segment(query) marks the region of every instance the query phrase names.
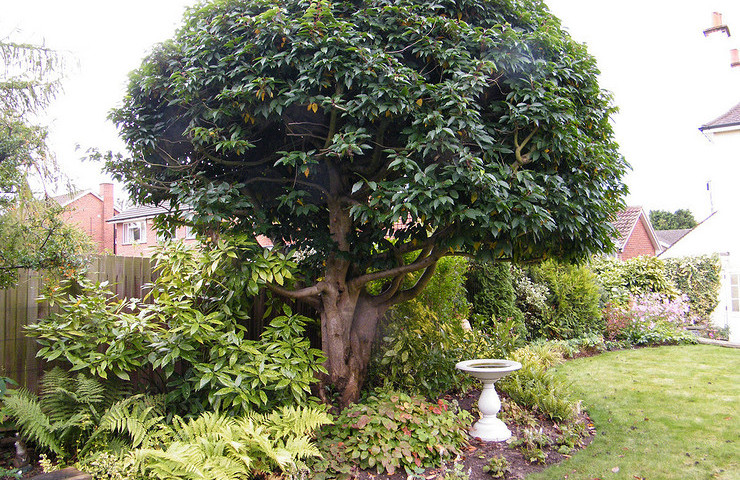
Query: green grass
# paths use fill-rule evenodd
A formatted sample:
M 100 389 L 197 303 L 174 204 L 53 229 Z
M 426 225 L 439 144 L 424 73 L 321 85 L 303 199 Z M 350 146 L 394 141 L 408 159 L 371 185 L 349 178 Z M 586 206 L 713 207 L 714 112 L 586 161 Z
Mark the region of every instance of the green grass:
M 558 479 L 649 480 L 740 479 L 740 350 L 702 345 L 690 346 L 677 346 L 621 351 L 570 361 L 557 368 L 566 375 L 594 422 L 598 433 L 590 445 L 563 463 L 527 477 L 527 480 Z

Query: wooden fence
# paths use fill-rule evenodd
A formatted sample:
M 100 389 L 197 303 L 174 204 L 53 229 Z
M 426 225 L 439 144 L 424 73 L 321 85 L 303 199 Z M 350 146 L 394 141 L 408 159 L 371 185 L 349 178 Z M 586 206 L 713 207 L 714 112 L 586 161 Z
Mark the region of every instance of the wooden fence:
M 26 337 L 23 333 L 23 327 L 36 322 L 39 318 L 43 318 L 48 314 L 49 306 L 36 300 L 43 288 L 43 277 L 35 271 L 20 271 L 18 283 L 15 288 L 0 290 L 0 358 L 3 362 L 0 376 L 10 377 L 22 386 L 35 390 L 44 364 L 41 360 L 35 357 L 38 347 L 34 339 Z M 94 258 L 88 270 L 88 277 L 95 281 L 108 281 L 110 290 L 121 298 L 139 298 L 143 296 L 142 285 L 153 281 L 152 264 L 149 258 L 112 256 L 100 256 Z

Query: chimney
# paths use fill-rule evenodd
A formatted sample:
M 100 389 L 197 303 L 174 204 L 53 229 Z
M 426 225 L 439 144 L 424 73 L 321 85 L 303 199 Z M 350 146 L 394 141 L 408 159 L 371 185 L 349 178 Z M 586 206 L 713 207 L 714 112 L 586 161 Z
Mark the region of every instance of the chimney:
M 713 33 L 718 32 L 723 32 L 727 37 L 731 37 L 730 31 L 728 26 L 723 24 L 722 14 L 718 12 L 712 12 L 712 27 L 708 28 L 703 31 L 704 35 L 707 36 Z
M 732 49 L 730 50 L 731 60 L 731 67 L 735 67 L 740 66 L 740 53 L 738 49 Z
M 722 22 L 722 14 L 718 12 L 713 12 L 712 17 L 712 26 L 715 27 L 720 27 L 723 25 Z
M 100 195 L 103 199 L 103 213 L 101 221 L 102 240 L 100 245 L 101 251 L 112 252 L 114 251 L 114 231 L 115 225 L 107 223 L 107 221 L 114 216 L 114 185 L 111 183 L 100 183 Z

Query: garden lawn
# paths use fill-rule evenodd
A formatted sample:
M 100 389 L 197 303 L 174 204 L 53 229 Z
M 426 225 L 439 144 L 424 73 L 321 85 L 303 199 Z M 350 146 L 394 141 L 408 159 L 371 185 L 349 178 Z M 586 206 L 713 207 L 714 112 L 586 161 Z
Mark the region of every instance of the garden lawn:
M 697 345 L 693 346 L 671 346 L 620 351 L 570 361 L 558 368 L 571 381 L 576 396 L 583 399 L 583 406 L 591 416 L 597 431 L 594 441 L 567 461 L 527 477 L 527 480 L 576 479 L 682 480 L 699 479 L 740 479 L 740 350 L 713 346 Z

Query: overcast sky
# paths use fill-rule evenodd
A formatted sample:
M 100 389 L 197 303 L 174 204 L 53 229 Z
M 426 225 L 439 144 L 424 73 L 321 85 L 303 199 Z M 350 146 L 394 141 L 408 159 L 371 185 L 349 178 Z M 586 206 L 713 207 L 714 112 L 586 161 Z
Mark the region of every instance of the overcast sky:
M 648 210 L 690 208 L 699 220 L 710 211 L 706 183 L 717 172 L 710 142 L 698 131 L 698 127 L 723 113 L 740 101 L 740 68 L 730 69 L 729 50 L 740 46 L 740 2 L 727 0 L 706 1 L 638 0 L 605 1 L 585 0 L 548 0 L 547 4 L 576 40 L 587 44 L 601 70 L 601 86 L 612 92 L 620 113 L 614 117 L 616 135 L 622 152 L 634 169 L 626 179 L 631 191 L 628 204 L 644 206 Z M 14 38 L 45 42 L 50 47 L 70 52 L 79 60 L 79 66 L 71 71 L 63 92 L 49 112 L 52 148 L 66 171 L 80 188 L 97 188 L 98 182 L 107 180 L 97 164 L 81 163 L 75 146 L 122 150 L 115 129 L 106 119 L 107 113 L 120 102 L 127 82 L 127 74 L 138 66 L 153 44 L 171 37 L 179 23 L 186 5 L 196 4 L 195 0 L 129 0 L 122 2 L 75 0 L 0 0 L 0 38 L 13 31 Z M 720 11 L 736 36 L 729 39 L 716 35 L 706 39 L 701 31 L 710 26 L 712 11 Z

